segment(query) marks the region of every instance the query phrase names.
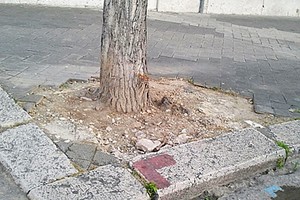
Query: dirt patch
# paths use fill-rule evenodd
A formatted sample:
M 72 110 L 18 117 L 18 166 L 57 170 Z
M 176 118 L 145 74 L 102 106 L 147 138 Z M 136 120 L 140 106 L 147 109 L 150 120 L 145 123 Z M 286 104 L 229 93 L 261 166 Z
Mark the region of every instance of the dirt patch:
M 91 142 L 96 144 L 104 151 L 111 153 L 121 153 L 133 156 L 143 152 L 136 148 L 137 141 L 144 139 L 150 140 L 156 145 L 153 151 L 157 151 L 164 146 L 172 146 L 201 139 L 214 137 L 223 133 L 248 127 L 250 126 L 244 120 L 249 120 L 264 125 L 275 123 L 284 120 L 270 115 L 262 115 L 254 113 L 252 104 L 250 99 L 246 99 L 232 93 L 227 93 L 199 87 L 193 85 L 183 80 L 175 79 L 150 80 L 151 94 L 153 99 L 154 105 L 144 112 L 132 114 L 122 114 L 114 112 L 94 98 L 99 84 L 96 80 L 84 83 L 78 82 L 69 82 L 57 89 L 41 88 L 34 93 L 45 96 L 44 99 L 31 114 L 35 121 L 49 133 L 56 138 L 61 140 L 77 142 Z

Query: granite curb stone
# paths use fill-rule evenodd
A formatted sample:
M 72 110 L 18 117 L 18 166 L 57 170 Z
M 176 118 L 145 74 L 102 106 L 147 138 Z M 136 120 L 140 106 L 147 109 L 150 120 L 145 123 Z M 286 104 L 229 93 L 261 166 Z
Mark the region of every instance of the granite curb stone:
M 2 127 L 3 128 L 6 128 L 14 126 L 20 124 L 25 123 L 31 120 L 31 117 L 20 107 L 16 104 L 15 103 L 4 90 L 0 87 L 0 101 L 1 99 L 0 106 L 0 131 Z
M 149 199 L 146 192 L 145 188 L 132 176 L 128 170 L 123 168 L 111 165 L 107 165 L 98 168 L 94 170 L 83 174 L 76 177 L 72 177 L 45 185 L 36 188 L 31 191 L 28 195 L 32 200 L 61 200 L 74 199 L 97 200 L 145 200 Z
M 0 134 L 0 161 L 10 172 L 14 179 L 21 187 L 23 191 L 27 192 L 38 186 L 72 175 L 78 172 L 70 162 L 69 160 L 37 126 L 33 124 L 26 124 L 28 125 L 23 125 L 16 128 L 10 129 Z
M 28 200 L 25 193 L 16 185 L 13 179 L 9 173 L 3 166 L 0 162 L 0 199 L 3 200 Z
M 275 125 L 270 126 L 269 128 L 274 139 L 278 141 L 282 141 L 283 142 L 299 151 L 300 149 L 300 120 L 295 120 L 297 121 L 293 121 Z
M 247 129 L 230 133 L 211 139 L 207 139 L 163 150 L 159 153 L 144 156 L 140 156 L 134 159 L 132 166 L 138 173 L 149 181 L 155 182 L 160 188 L 159 193 L 162 199 L 172 199 L 176 198 L 189 199 L 209 188 L 209 184 L 214 186 L 222 184 L 226 184 L 232 181 L 246 177 L 262 171 L 270 167 L 274 167 L 277 159 L 284 154 L 284 150 L 280 149 L 274 142 L 259 132 L 253 129 Z

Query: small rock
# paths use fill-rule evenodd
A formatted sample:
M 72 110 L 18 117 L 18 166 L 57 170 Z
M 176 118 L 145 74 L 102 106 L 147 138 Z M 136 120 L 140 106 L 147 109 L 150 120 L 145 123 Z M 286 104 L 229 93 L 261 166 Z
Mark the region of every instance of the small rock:
M 138 122 L 134 122 L 133 125 L 134 128 L 140 128 L 142 125 L 142 123 L 141 123 L 137 121 Z
M 112 124 L 116 123 L 116 121 L 113 117 L 112 120 Z
M 107 139 L 104 143 L 104 145 L 106 145 L 110 144 L 110 143 Z
M 261 126 L 263 125 L 257 123 L 250 120 L 245 120 L 245 124 L 246 123 L 252 127 L 255 128 L 264 128 L 264 126 Z
M 190 139 L 192 137 L 188 136 L 186 135 L 188 134 L 182 134 L 178 136 L 174 139 L 173 143 L 174 142 L 176 144 L 182 144 L 187 142 L 189 138 Z
M 95 110 L 98 111 L 102 110 L 101 109 L 101 107 L 102 106 L 99 105 L 95 106 Z
M 112 130 L 112 129 L 109 125 L 106 129 L 106 131 L 111 132 Z
M 60 139 L 61 137 L 62 136 L 56 135 L 55 134 L 56 139 Z
M 132 131 L 131 129 L 132 133 L 136 133 L 137 131 L 137 129 L 132 129 Z
M 143 132 L 141 131 L 139 131 L 135 133 L 136 138 L 141 139 L 141 138 L 145 138 L 146 136 L 147 135 Z
M 136 148 L 139 150 L 141 150 L 145 152 L 151 152 L 161 145 L 161 142 L 157 140 L 156 141 L 152 141 L 148 139 L 142 139 L 138 140 L 136 144 Z
M 183 129 L 181 132 L 182 134 L 186 134 L 187 133 L 187 129 Z
M 94 101 L 90 98 L 86 97 L 80 97 L 81 100 L 88 101 Z

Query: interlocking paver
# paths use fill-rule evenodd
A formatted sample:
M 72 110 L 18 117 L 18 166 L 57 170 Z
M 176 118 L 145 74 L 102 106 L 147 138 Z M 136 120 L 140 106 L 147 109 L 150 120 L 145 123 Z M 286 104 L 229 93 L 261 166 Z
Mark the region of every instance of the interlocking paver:
M 263 88 L 276 94 L 288 90 L 297 91 L 300 84 L 299 80 L 300 70 L 300 30 L 297 25 L 300 19 L 291 18 L 215 15 L 156 13 L 149 13 L 148 24 L 148 56 L 149 70 L 150 74 L 170 76 L 179 74 L 184 77 L 188 77 L 192 74 L 197 76 L 197 83 L 209 86 L 221 85 L 245 93 L 254 94 Z M 37 84 L 58 86 L 70 78 L 85 78 L 98 73 L 102 16 L 100 11 L 85 9 L 78 9 L 1 5 L 4 9 L 0 12 L 0 43 L 0 81 L 4 88 L 15 96 L 21 97 L 25 95 L 32 89 L 36 87 L 35 80 Z M 261 102 L 257 107 L 266 107 L 270 111 L 276 109 L 299 106 L 295 95 L 285 94 L 286 101 L 285 105 L 274 104 L 270 106 L 268 102 Z M 227 64 L 226 75 L 221 76 L 219 72 L 199 67 L 214 59 L 219 59 L 222 65 Z M 22 92 L 20 84 L 26 84 L 26 92 Z M 216 66 L 216 62 L 211 62 L 209 66 Z M 85 66 L 81 70 L 73 66 Z M 244 72 L 236 73 L 239 68 Z M 285 113 L 277 110 L 277 114 Z M 169 63 L 163 63 L 169 58 Z M 243 80 L 247 78 L 247 85 Z M 255 68 L 252 63 L 258 64 Z M 154 66 L 156 64 L 161 67 Z

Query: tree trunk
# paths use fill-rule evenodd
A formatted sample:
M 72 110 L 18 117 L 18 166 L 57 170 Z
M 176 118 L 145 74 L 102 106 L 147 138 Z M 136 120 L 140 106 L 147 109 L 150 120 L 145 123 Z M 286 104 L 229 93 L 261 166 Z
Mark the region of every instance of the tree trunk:
M 120 112 L 128 113 L 129 112 L 137 112 L 145 109 L 150 104 L 149 89 L 149 85 L 147 73 L 146 56 L 146 51 L 147 29 L 146 25 L 147 5 L 147 0 L 104 0 L 103 17 L 103 27 L 101 43 L 101 58 L 100 81 L 100 96 L 101 100 L 108 104 L 114 109 Z

